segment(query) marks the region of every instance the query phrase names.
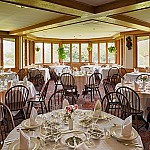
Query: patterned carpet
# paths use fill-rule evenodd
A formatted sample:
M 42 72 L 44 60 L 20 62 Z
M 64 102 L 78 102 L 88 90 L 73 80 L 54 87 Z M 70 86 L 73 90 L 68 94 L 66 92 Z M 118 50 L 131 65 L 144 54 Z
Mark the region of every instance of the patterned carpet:
M 81 109 L 82 106 L 82 109 L 93 109 L 94 107 L 94 105 L 96 101 L 98 98 L 96 95 L 95 99 L 91 100 L 93 101 L 91 103 L 90 95 L 87 95 L 84 99 L 82 95 L 80 95 L 77 101 L 77 103 Z M 144 127 L 142 127 L 139 132 L 140 135 L 144 146 L 144 150 L 150 150 L 150 126 L 148 130 Z M 54 90 L 54 83 L 52 80 L 51 83 L 50 83 L 47 95 L 47 100 L 53 92 Z M 103 85 L 101 85 L 100 88 L 101 96 L 103 97 L 105 95 L 103 87 Z

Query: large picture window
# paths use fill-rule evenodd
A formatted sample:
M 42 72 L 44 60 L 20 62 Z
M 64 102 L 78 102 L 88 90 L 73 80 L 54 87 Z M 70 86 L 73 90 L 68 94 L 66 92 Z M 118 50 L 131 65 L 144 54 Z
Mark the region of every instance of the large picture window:
M 115 63 L 115 54 L 114 53 L 110 53 L 108 50 L 108 63 Z M 115 43 L 113 42 L 109 43 L 108 44 L 108 48 L 112 46 L 115 46 Z
M 11 38 L 3 38 L 3 62 L 4 68 L 15 68 L 15 39 Z
M 106 63 L 106 43 L 100 43 L 100 63 Z
M 58 51 L 57 51 L 59 47 L 59 44 L 53 44 L 53 63 L 58 63 L 59 61 L 58 55 Z
M 70 62 L 70 44 L 63 44 L 64 49 L 66 53 L 66 58 L 63 60 L 66 62 Z
M 51 43 L 44 43 L 44 63 L 51 63 Z
M 92 46 L 92 62 L 98 63 L 98 43 L 93 43 Z
M 138 37 L 137 40 L 137 61 L 138 59 L 137 63 L 138 67 L 145 67 L 149 66 L 149 44 L 150 40 L 149 42 L 149 36 L 141 36 L 143 37 Z
M 79 44 L 72 44 L 72 62 L 79 62 Z
M 35 62 L 36 64 L 43 63 L 43 43 L 35 43 Z
M 88 47 L 88 43 L 81 43 L 81 62 L 88 62 L 88 57 L 89 53 L 87 49 Z

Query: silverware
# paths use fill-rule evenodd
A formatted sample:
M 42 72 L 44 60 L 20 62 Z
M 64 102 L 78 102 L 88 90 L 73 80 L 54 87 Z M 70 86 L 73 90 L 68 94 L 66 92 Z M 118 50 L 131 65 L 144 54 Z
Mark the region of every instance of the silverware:
M 117 140 L 117 141 L 126 146 L 131 146 L 135 147 L 142 148 L 143 146 L 137 143 L 130 142 Z

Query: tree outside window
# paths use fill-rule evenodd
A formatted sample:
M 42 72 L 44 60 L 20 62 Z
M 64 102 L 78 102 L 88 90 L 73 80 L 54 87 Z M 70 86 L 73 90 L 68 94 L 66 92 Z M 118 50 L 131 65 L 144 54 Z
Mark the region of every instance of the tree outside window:
M 92 61 L 96 63 L 98 63 L 98 43 L 92 43 Z
M 72 62 L 79 62 L 79 44 L 72 44 Z
M 15 68 L 15 39 L 11 38 L 3 38 L 3 60 L 4 68 Z
M 106 43 L 100 43 L 100 63 L 106 63 Z
M 66 58 L 63 60 L 66 62 L 70 62 L 70 44 L 63 44 L 64 49 L 66 53 Z
M 51 43 L 44 43 L 44 63 L 51 63 Z
M 87 49 L 88 47 L 88 43 L 81 43 L 81 62 L 88 62 L 88 57 L 89 53 Z
M 150 44 L 149 46 L 150 39 L 149 41 L 149 36 L 141 36 L 143 37 L 138 37 L 137 40 L 137 51 L 138 59 L 137 57 L 138 62 L 137 60 L 138 66 L 139 67 L 148 67 L 149 65 L 149 52 Z

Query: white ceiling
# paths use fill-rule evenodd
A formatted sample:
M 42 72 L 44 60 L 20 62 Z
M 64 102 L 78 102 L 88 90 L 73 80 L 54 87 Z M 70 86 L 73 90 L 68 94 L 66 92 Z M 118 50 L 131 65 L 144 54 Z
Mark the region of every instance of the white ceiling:
M 127 31 L 127 29 L 126 27 L 116 26 L 118 25 L 113 25 L 101 22 L 93 21 L 87 21 L 87 22 L 75 24 L 62 27 L 51 29 L 35 33 L 32 34 L 38 37 L 58 38 L 65 39 L 69 39 L 67 38 L 74 39 L 86 39 L 87 37 L 90 38 L 105 37 L 109 37 L 114 35 L 118 33 L 119 32 L 123 31 Z
M 0 30 L 11 31 L 11 30 L 15 30 L 19 28 L 26 27 L 30 25 L 32 25 L 46 21 L 51 20 L 62 16 L 64 15 L 48 11 L 41 10 L 27 7 L 23 8 L 17 7 L 19 5 L 4 3 L 5 2 L 0 2 Z
M 108 23 L 102 22 L 100 22 L 100 20 L 104 20 L 102 18 L 106 17 L 106 21 L 112 19 L 105 16 L 101 15 L 101 13 L 94 15 L 96 14 L 89 13 L 88 15 L 83 17 L 79 17 L 70 21 L 64 21 L 57 23 L 50 24 L 44 27 L 39 27 L 35 29 L 29 31 L 28 33 L 38 37 L 50 38 L 71 39 L 85 39 L 94 38 L 109 37 L 114 35 L 120 32 L 135 30 L 136 28 L 133 29 L 134 26 L 131 25 L 127 27 L 128 22 L 126 22 L 126 28 L 122 23 L 117 25 L 117 21 L 115 21 L 111 23 L 108 21 Z M 11 31 L 20 29 L 41 23 L 55 19 L 65 16 L 66 12 L 64 8 L 64 14 L 61 12 L 56 13 L 56 12 L 49 11 L 32 8 L 26 7 L 20 8 L 13 4 L 2 2 L 0 2 L 0 30 L 3 31 Z M 150 23 L 150 19 L 149 16 L 150 12 L 150 8 L 146 8 L 148 9 L 145 9 L 124 13 L 123 14 L 134 18 L 143 21 Z M 76 0 L 90 5 L 97 6 L 102 4 L 112 2 L 116 0 Z M 76 11 L 72 8 L 72 12 Z M 98 21 L 94 21 L 94 20 L 98 20 Z M 72 15 L 74 15 L 73 12 Z M 67 6 L 66 9 L 67 11 Z M 88 20 L 90 21 L 85 21 Z
M 150 8 L 146 8 L 148 9 L 144 9 L 140 10 L 127 13 L 124 14 L 126 15 L 137 19 L 150 23 Z

